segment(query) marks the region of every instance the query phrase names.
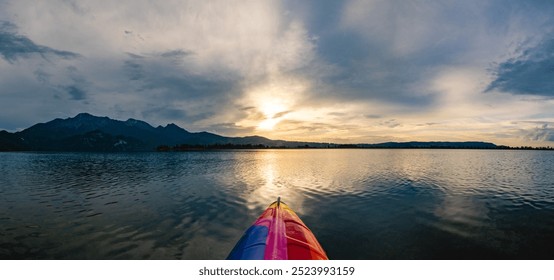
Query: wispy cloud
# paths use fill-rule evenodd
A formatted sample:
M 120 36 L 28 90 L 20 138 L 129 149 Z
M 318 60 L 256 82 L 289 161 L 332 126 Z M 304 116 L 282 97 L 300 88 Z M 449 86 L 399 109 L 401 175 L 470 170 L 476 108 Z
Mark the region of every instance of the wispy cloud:
M 78 54 L 67 51 L 54 49 L 49 47 L 37 44 L 25 36 L 18 34 L 16 25 L 7 21 L 0 21 L 0 54 L 4 59 L 10 63 L 14 63 L 19 58 L 27 58 L 33 55 L 37 55 L 47 60 L 49 56 L 53 56 L 68 59 L 75 58 L 79 56 Z

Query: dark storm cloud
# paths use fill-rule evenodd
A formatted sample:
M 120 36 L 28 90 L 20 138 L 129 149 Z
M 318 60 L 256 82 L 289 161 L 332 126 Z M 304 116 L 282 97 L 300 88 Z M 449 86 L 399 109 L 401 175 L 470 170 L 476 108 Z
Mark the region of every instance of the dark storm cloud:
M 159 107 L 153 107 L 143 112 L 142 111 L 143 116 L 148 118 L 153 116 L 160 117 L 167 119 L 183 119 L 187 117 L 187 115 L 185 111 L 177 108 L 161 107 L 157 106 Z
M 49 47 L 36 44 L 30 39 L 25 36 L 16 33 L 17 27 L 13 24 L 6 21 L 0 21 L 0 54 L 4 59 L 10 63 L 14 63 L 19 58 L 26 58 L 32 55 L 39 55 L 44 58 L 48 56 L 55 56 L 60 58 L 69 59 L 78 57 L 79 55 L 72 52 L 54 49 Z
M 128 54 L 128 59 L 124 61 L 124 69 L 129 79 L 137 83 L 138 90 L 142 91 L 159 90 L 168 98 L 179 100 L 195 100 L 209 98 L 215 98 L 207 101 L 217 101 L 223 98 L 228 98 L 227 94 L 233 92 L 239 82 L 238 78 L 231 75 L 220 76 L 215 71 L 212 76 L 202 75 L 197 75 L 189 72 L 185 61 L 181 60 L 167 59 L 166 58 L 184 57 L 191 54 L 181 50 L 172 50 L 174 51 L 162 52 L 158 55 L 144 55 Z
M 134 92 L 149 101 L 149 106 L 141 111 L 141 117 L 148 119 L 154 119 L 184 123 L 189 126 L 196 122 L 211 118 L 225 111 L 227 107 L 233 107 L 235 100 L 240 94 L 240 80 L 232 75 L 222 74 L 215 71 L 209 75 L 202 75 L 191 73 L 194 69 L 190 67 L 186 59 L 193 54 L 180 49 L 163 51 L 146 54 L 137 54 L 129 53 L 123 63 L 123 72 L 129 81 L 128 87 Z M 225 131 L 236 131 L 236 129 L 216 126 L 215 128 Z
M 514 94 L 547 96 L 554 97 L 554 34 L 549 34 L 548 38 L 543 41 L 536 46 L 525 49 L 521 55 L 515 58 L 510 59 L 497 65 L 493 71 L 495 78 L 485 91 L 497 90 Z
M 214 110 L 209 110 L 209 108 L 203 108 L 203 112 L 198 112 L 188 111 L 184 109 L 169 105 L 163 106 L 152 106 L 141 113 L 144 118 L 153 118 L 171 120 L 177 120 L 184 121 L 187 123 L 192 123 L 198 121 L 203 120 L 212 116 Z
M 69 66 L 62 69 L 58 69 L 59 73 L 53 72 L 49 72 L 57 69 L 49 69 L 44 67 L 40 67 L 33 72 L 34 77 L 40 84 L 44 86 L 40 93 L 46 94 L 50 93 L 53 89 L 56 93 L 52 96 L 57 99 L 60 99 L 65 96 L 70 98 L 68 100 L 81 101 L 86 100 L 88 97 L 87 87 L 90 87 L 91 83 L 82 75 L 77 67 L 73 66 Z M 62 82 L 57 82 L 55 81 L 58 75 L 63 77 L 68 80 Z M 65 93 L 65 95 L 60 95 L 59 92 Z
M 76 100 L 78 101 L 86 99 L 86 97 L 87 95 L 85 90 L 75 85 L 71 85 L 71 86 L 64 87 L 65 91 L 68 93 L 72 100 Z
M 357 24 L 360 29 L 340 27 L 344 11 L 349 3 L 345 1 L 313 1 L 300 4 L 290 3 L 291 7 L 300 6 L 301 11 L 308 10 L 307 26 L 316 37 L 318 58 L 334 67 L 332 73 L 325 75 L 315 74 L 322 83 L 321 88 L 317 89 L 319 99 L 324 97 L 354 100 L 380 100 L 417 107 L 424 107 L 434 103 L 434 93 L 423 89 L 422 82 L 436 74 L 436 66 L 446 64 L 457 59 L 459 53 L 466 49 L 467 44 L 465 39 L 449 34 L 442 34 L 440 29 L 437 36 L 429 36 L 429 40 L 424 47 L 416 48 L 405 54 L 397 54 L 393 47 L 399 35 L 399 20 L 407 8 L 404 2 L 388 2 L 378 6 L 368 2 L 366 6 L 372 6 L 371 13 Z M 446 23 L 455 25 L 457 21 L 463 22 L 466 18 L 459 16 Z M 382 21 L 374 18 L 376 14 L 390 15 L 389 18 L 381 16 Z M 410 17 L 414 15 L 410 13 L 404 13 Z
M 437 94 L 425 84 L 442 72 L 445 65 L 460 65 L 473 62 L 467 58 L 479 46 L 486 49 L 491 47 L 492 38 L 513 32 L 515 21 L 522 28 L 536 29 L 536 22 L 549 22 L 553 8 L 552 1 L 500 1 L 474 2 L 468 1 L 443 3 L 424 1 L 339 1 L 312 1 L 307 3 L 303 0 L 301 4 L 290 3 L 291 7 L 300 6 L 296 10 L 302 11 L 309 10 L 306 22 L 311 34 L 317 35 L 317 50 L 319 58 L 336 67 L 337 71 L 320 79 L 328 86 L 318 91 L 318 98 L 326 97 L 348 99 L 382 100 L 396 104 L 400 104 L 422 109 L 436 104 Z M 537 93 L 552 95 L 552 84 L 554 80 L 552 73 L 552 48 L 551 43 L 540 52 L 544 54 L 549 53 L 551 57 L 540 59 L 539 65 L 532 65 L 537 59 L 526 65 L 508 63 L 501 65 L 498 81 L 490 86 L 517 92 Z M 353 19 L 348 28 L 340 27 L 345 18 L 340 18 L 353 2 L 359 2 L 360 16 Z M 337 88 L 329 91 L 330 86 Z
M 139 80 L 143 78 L 144 77 L 144 73 L 143 68 L 141 64 L 133 60 L 128 60 L 124 61 L 124 70 L 131 81 L 132 80 Z

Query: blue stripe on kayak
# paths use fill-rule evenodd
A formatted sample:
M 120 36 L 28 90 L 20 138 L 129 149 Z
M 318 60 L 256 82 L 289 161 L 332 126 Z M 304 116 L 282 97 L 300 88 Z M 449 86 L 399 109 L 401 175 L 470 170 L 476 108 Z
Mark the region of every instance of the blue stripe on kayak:
M 233 249 L 227 258 L 227 259 L 232 260 L 260 260 L 264 259 L 265 250 L 267 237 L 269 232 L 269 228 L 265 226 L 254 225 L 247 229 L 247 230 Z

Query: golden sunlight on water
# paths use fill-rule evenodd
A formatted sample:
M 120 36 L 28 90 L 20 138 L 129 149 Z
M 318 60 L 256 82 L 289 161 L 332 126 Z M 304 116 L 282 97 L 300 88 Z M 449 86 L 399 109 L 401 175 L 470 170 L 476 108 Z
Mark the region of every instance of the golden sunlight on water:
M 286 149 L 171 153 L 106 154 L 70 153 L 0 153 L 0 174 L 11 174 L 0 179 L 0 258 L 63 259 L 224 259 L 243 233 L 268 205 L 279 197 L 293 209 L 313 232 L 332 259 L 483 259 L 508 258 L 523 259 L 552 258 L 554 226 L 554 153 L 532 151 L 452 150 L 358 150 L 354 149 L 328 150 L 290 150 Z
M 295 167 L 290 165 L 290 161 L 283 157 L 281 151 L 271 150 L 267 151 L 258 151 L 255 155 L 255 162 L 253 166 L 247 166 L 247 168 L 255 170 L 260 180 L 259 185 L 254 185 L 250 186 L 254 191 L 248 194 L 245 199 L 249 209 L 260 208 L 265 208 L 279 197 L 286 203 L 295 207 L 299 207 L 302 205 L 303 197 L 283 181 L 283 176 L 287 176 L 291 168 Z
M 361 183 L 368 178 L 363 178 L 364 170 L 376 170 L 377 179 L 387 175 L 381 173 L 376 166 L 360 164 L 352 159 L 352 151 L 343 151 L 337 150 L 330 153 L 325 153 L 309 150 L 260 150 L 253 152 L 243 153 L 243 156 L 250 158 L 247 164 L 242 164 L 235 169 L 235 173 L 242 175 L 238 179 L 246 184 L 249 191 L 244 192 L 244 200 L 248 209 L 257 211 L 265 209 L 268 205 L 279 197 L 294 210 L 301 213 L 305 210 L 304 205 L 306 200 L 315 199 L 320 196 L 334 196 L 348 193 L 353 194 L 363 193 L 368 190 L 365 183 L 351 185 L 350 181 L 355 180 Z M 366 158 L 366 153 L 357 155 L 362 158 Z

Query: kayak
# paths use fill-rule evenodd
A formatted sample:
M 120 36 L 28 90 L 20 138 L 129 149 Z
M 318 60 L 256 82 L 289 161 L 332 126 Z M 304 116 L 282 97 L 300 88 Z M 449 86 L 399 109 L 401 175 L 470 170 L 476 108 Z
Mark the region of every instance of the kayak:
M 232 260 L 327 260 L 328 258 L 325 252 L 311 231 L 296 214 L 296 213 L 278 198 L 278 200 L 272 203 L 253 224 L 249 227 L 230 253 L 227 259 Z

